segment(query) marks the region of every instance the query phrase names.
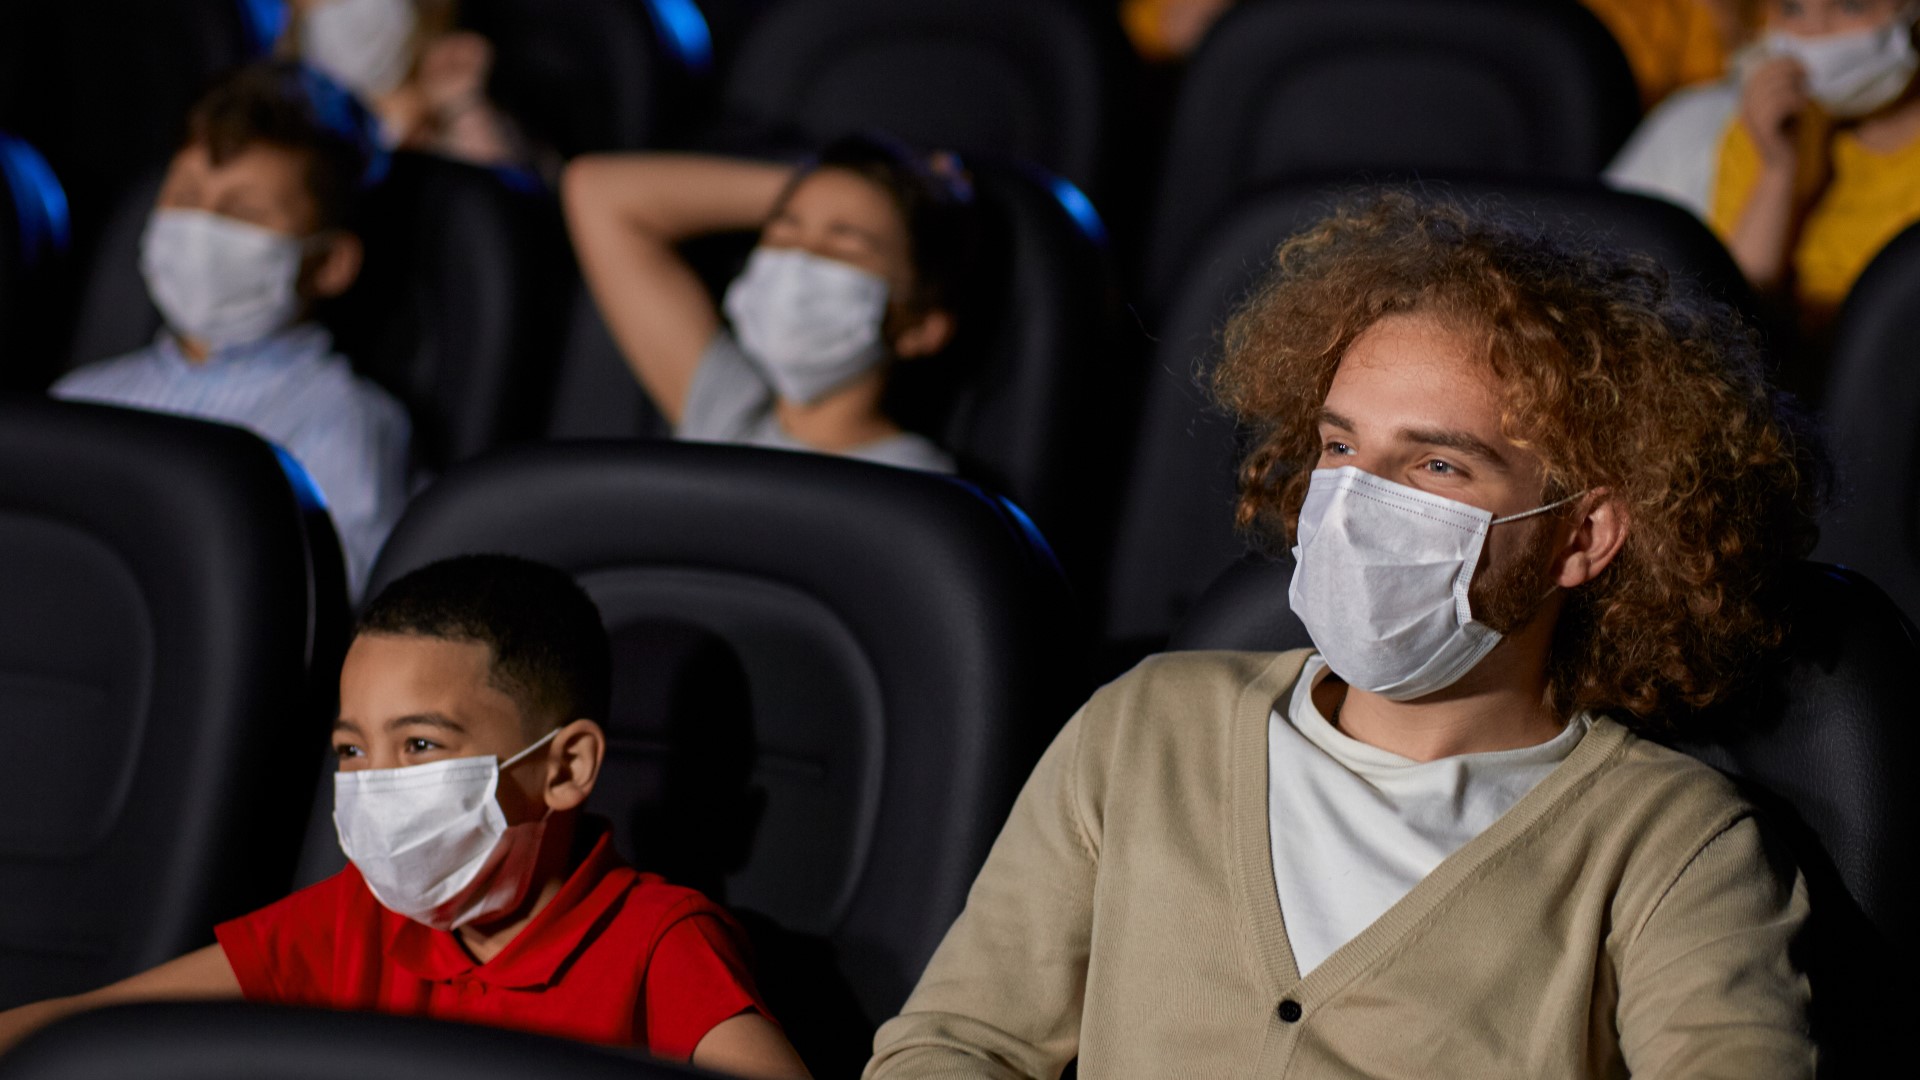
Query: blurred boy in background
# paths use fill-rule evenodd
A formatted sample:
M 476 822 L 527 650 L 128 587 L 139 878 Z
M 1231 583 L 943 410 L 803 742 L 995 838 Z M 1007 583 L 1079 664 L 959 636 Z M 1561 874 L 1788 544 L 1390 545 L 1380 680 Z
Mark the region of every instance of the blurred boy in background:
M 315 72 L 289 62 L 242 68 L 209 91 L 189 113 L 186 142 L 173 157 L 141 241 L 140 270 L 167 327 L 149 347 L 81 368 L 55 383 L 54 396 L 198 417 L 242 426 L 290 452 L 320 489 L 340 538 L 353 594 L 359 596 L 375 556 L 407 501 L 410 422 L 402 406 L 333 351 L 329 331 L 308 320 L 315 302 L 344 294 L 359 274 L 364 248 L 351 226 L 373 157 L 364 115 L 348 95 Z

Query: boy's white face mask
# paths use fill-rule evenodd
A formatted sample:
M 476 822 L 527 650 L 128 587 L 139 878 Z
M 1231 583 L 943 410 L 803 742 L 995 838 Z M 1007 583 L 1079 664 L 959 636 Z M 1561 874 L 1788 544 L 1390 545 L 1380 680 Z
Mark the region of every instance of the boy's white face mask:
M 723 304 L 742 348 L 755 360 L 781 399 L 808 405 L 876 367 L 887 357 L 882 331 L 890 288 L 884 278 L 854 266 L 798 249 L 756 248 L 742 273 L 729 285 Z
M 450 930 L 514 910 L 524 899 L 536 867 L 547 818 L 508 826 L 496 798 L 499 774 L 553 740 L 558 728 L 503 762 L 493 756 L 459 758 L 393 769 L 342 771 L 335 774 L 335 824 L 341 846 L 379 902 L 394 912 L 439 930 Z
M 1473 619 L 1468 593 L 1490 526 L 1541 514 L 1580 497 L 1576 496 L 1497 520 L 1489 511 L 1389 481 L 1352 466 L 1313 470 L 1297 524 L 1289 602 L 1332 671 L 1351 686 L 1404 702 L 1444 689 L 1466 674 L 1501 640 L 1501 633 Z
M 418 19 L 413 0 L 327 0 L 309 6 L 302 20 L 300 43 L 303 59 L 366 101 L 373 101 L 399 88 L 412 67 L 412 45 Z
M 151 214 L 141 239 L 140 268 L 152 300 L 175 333 L 218 347 L 246 344 L 265 338 L 290 324 L 298 316 L 302 303 L 297 286 L 302 259 L 309 243 L 304 239 L 201 210 L 158 208 Z
M 1914 15 L 1909 8 L 1882 27 L 1817 37 L 1802 37 L 1778 31 L 1767 32 L 1760 46 L 1765 57 L 1786 56 L 1796 59 L 1805 71 L 1808 93 L 1829 114 L 1842 120 L 1867 115 L 1896 100 L 1907 88 L 1920 68 L 1920 59 L 1913 42 Z

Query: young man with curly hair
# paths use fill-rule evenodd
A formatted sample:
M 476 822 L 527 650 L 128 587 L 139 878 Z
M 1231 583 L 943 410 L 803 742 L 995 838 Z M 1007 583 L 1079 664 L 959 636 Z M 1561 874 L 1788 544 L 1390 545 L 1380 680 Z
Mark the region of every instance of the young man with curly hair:
M 1751 338 L 1728 309 L 1674 287 L 1653 263 L 1571 248 L 1440 203 L 1390 196 L 1339 213 L 1280 248 L 1274 270 L 1231 321 L 1215 389 L 1254 438 L 1241 475 L 1241 523 L 1294 546 L 1291 600 L 1317 647 L 1283 654 L 1192 653 L 1157 656 L 1097 693 L 1061 733 L 1030 779 L 959 917 L 900 1016 L 881 1028 L 867 1077 L 1056 1077 L 1070 1059 L 1096 1077 L 1811 1077 L 1807 981 L 1795 962 L 1807 914 L 1805 886 L 1722 775 L 1645 737 L 1726 698 L 1780 638 L 1770 586 L 1812 538 L 1808 451 L 1764 384 Z

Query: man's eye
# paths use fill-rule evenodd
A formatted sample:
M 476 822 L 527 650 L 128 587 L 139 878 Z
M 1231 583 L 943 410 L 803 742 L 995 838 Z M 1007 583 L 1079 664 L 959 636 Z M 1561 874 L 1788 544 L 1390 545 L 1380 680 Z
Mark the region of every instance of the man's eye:
M 1425 464 L 1426 470 L 1435 475 L 1448 476 L 1457 474 L 1457 470 L 1448 462 L 1438 459 L 1432 459 Z
M 1347 444 L 1336 441 L 1329 441 L 1323 445 L 1323 453 L 1336 456 L 1345 456 L 1352 454 L 1352 448 Z
M 412 754 L 427 753 L 441 748 L 436 742 L 423 738 L 416 737 L 405 740 L 405 751 Z

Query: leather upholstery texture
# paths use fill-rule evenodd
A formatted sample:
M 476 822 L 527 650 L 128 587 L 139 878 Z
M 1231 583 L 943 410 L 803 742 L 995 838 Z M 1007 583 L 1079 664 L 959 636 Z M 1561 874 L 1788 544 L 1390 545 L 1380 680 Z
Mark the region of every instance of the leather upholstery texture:
M 692 1080 L 712 1074 L 659 1062 L 643 1054 L 494 1028 L 359 1012 L 285 1008 L 224 1002 L 125 1005 L 81 1014 L 48 1028 L 0 1060 L 0 1079 L 13 1080 L 339 1080 L 515 1080 L 538 1076 L 566 1080 Z
M 0 1007 L 100 986 L 210 942 L 213 924 L 283 896 L 290 882 L 311 792 L 312 763 L 325 741 L 346 607 L 337 546 L 298 498 L 271 446 L 238 428 L 127 410 L 24 398 L 0 400 L 0 705 L 9 744 L 0 775 Z
M 1236 5 L 1217 22 L 1190 62 L 1177 101 L 1148 249 L 1149 292 L 1157 304 L 1173 293 L 1191 252 L 1236 198 L 1257 185 L 1279 179 L 1401 175 L 1442 171 L 1573 179 L 1596 177 L 1639 117 L 1638 95 L 1624 57 L 1604 26 L 1579 4 L 1518 0 L 1340 0 L 1250 0 Z
M 1127 58 L 1116 24 L 1096 18 L 1083 4 L 1062 0 L 789 0 L 759 14 L 732 58 L 721 92 L 721 142 L 736 149 L 773 144 L 804 150 L 854 131 L 878 129 L 919 144 L 1035 162 L 1099 195 L 1107 176 L 1115 116 L 1116 70 Z
M 1837 477 L 1834 503 L 1822 523 L 1819 557 L 1854 567 L 1879 582 L 1910 617 L 1920 617 L 1920 427 L 1915 421 L 1920 406 L 1920 367 L 1915 364 L 1915 345 L 1920 335 L 1920 228 L 1910 228 L 1890 242 L 1860 275 L 1839 315 L 1822 415 Z

